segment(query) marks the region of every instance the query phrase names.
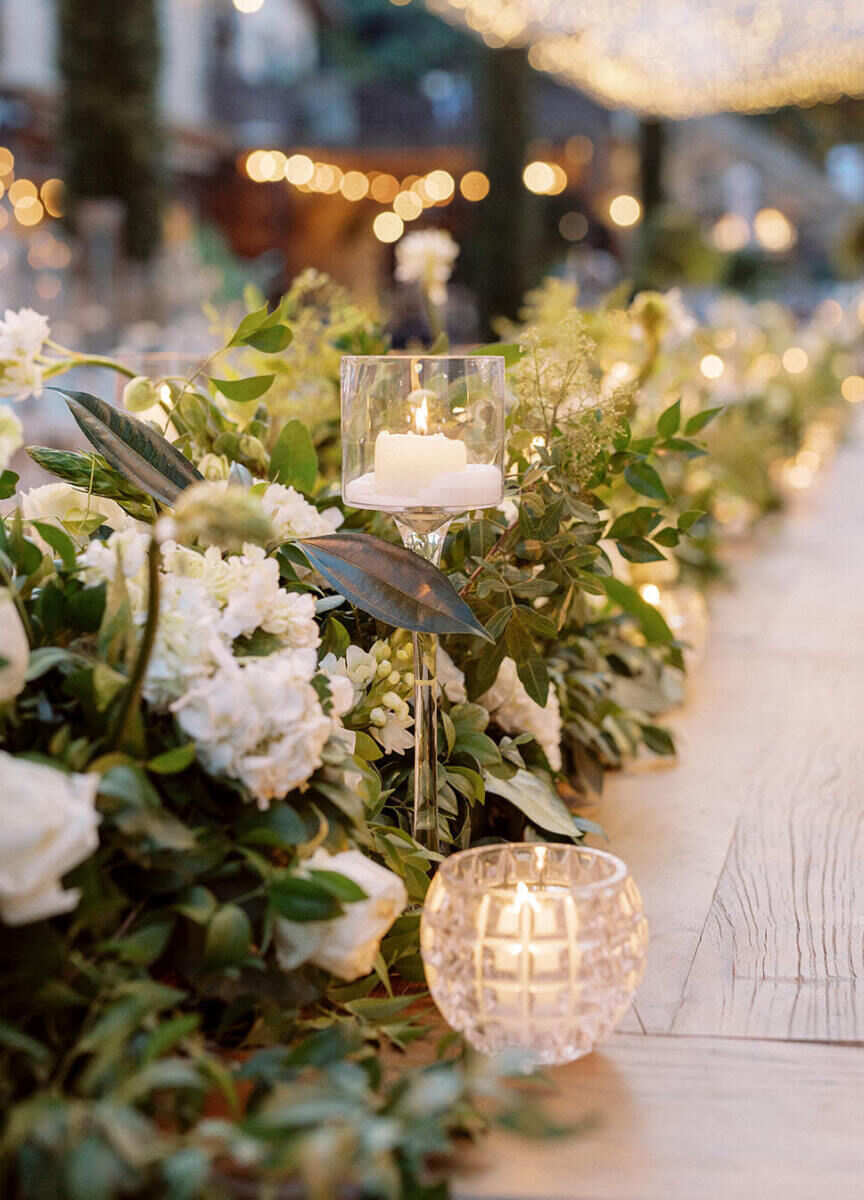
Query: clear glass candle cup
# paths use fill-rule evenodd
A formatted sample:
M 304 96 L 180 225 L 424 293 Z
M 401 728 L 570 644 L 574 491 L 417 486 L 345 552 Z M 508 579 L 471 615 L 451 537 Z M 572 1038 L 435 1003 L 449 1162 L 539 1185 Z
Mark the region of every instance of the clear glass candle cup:
M 505 383 L 503 356 L 421 356 L 407 354 L 380 356 L 344 356 L 341 363 L 342 391 L 343 499 L 352 506 L 402 514 L 408 512 L 454 514 L 499 504 L 503 496 L 504 411 Z
M 614 1029 L 628 1008 L 644 973 L 648 933 L 641 898 L 624 862 L 607 852 L 575 846 L 527 843 L 481 847 L 454 855 L 441 864 L 426 896 L 421 925 L 421 949 L 429 989 L 445 1021 L 484 1054 L 518 1048 L 539 1064 L 558 1064 L 581 1058 Z

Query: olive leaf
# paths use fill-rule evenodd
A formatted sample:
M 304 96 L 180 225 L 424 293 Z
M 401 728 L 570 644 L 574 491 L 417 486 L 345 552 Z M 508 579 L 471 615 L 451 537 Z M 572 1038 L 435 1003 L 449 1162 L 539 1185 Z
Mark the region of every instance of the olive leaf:
M 77 424 L 88 439 L 112 467 L 151 496 L 165 504 L 172 505 L 187 486 L 203 478 L 193 465 L 170 442 L 144 422 L 120 409 L 88 393 L 57 388 L 52 388 L 64 397 Z
M 308 560 L 333 587 L 357 607 L 374 617 L 396 627 L 418 632 L 474 634 L 491 641 L 491 637 L 443 573 L 439 569 L 405 548 L 366 534 L 348 532 L 300 540 L 298 544 Z

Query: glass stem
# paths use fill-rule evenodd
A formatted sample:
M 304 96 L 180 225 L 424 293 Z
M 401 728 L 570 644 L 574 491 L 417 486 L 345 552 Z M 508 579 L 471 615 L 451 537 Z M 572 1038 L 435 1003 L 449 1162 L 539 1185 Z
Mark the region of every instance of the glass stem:
M 435 852 L 439 852 L 439 826 L 437 780 L 437 724 L 438 710 L 437 677 L 438 639 L 437 634 L 421 632 L 413 634 L 414 668 L 414 705 L 415 751 L 413 836 L 422 846 Z M 444 517 L 432 528 L 426 528 L 425 519 L 417 518 L 410 525 L 401 519 L 395 519 L 405 546 L 437 567 L 451 519 Z M 428 518 L 429 524 L 438 518 Z

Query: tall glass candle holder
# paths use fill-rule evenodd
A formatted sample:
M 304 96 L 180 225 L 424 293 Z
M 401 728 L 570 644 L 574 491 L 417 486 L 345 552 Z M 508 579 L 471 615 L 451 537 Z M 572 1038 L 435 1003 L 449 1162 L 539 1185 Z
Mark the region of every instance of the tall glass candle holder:
M 502 356 L 343 356 L 341 371 L 342 392 L 343 500 L 353 507 L 381 510 L 393 515 L 405 546 L 437 566 L 445 539 L 452 518 L 464 512 L 498 505 L 503 497 L 505 364 Z M 426 847 L 438 850 L 437 757 L 437 635 L 414 633 L 414 713 L 415 727 L 414 836 Z

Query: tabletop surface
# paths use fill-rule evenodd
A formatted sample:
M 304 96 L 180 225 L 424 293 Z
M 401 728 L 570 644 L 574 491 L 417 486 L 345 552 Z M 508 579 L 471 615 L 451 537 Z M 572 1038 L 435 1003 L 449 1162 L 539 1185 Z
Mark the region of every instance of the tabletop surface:
M 486 1144 L 479 1162 L 456 1182 L 457 1200 L 862 1200 L 864 1196 L 864 449 L 858 435 L 753 556 L 735 567 L 736 587 L 714 596 L 707 654 L 690 681 L 686 705 L 672 720 L 681 759 L 672 767 L 643 767 L 608 779 L 603 800 L 587 813 L 609 831 L 609 848 L 626 860 L 642 893 L 651 929 L 648 968 L 634 1005 L 617 1033 L 590 1057 L 552 1072 L 551 1112 L 571 1120 L 594 1116 L 589 1132 L 555 1143 L 521 1141 L 497 1133 Z

